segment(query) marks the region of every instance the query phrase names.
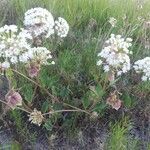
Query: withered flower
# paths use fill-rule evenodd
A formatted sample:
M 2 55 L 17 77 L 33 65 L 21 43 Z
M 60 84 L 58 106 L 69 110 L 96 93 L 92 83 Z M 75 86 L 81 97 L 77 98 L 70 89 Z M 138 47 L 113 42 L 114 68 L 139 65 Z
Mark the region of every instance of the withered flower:
M 144 29 L 149 29 L 150 27 L 150 21 L 145 21 L 143 25 Z
M 115 80 L 115 73 L 113 71 L 109 71 L 111 72 L 108 72 L 108 79 L 111 83 L 112 82 Z
M 27 67 L 28 75 L 32 78 L 37 77 L 39 73 L 40 69 L 40 68 L 39 64 L 33 63 L 31 65 L 30 63 Z
M 116 95 L 116 91 L 110 94 L 110 97 L 107 98 L 107 104 L 112 106 L 113 109 L 118 110 L 121 106 L 121 100 L 119 99 L 117 93 Z
M 9 106 L 13 109 L 14 109 L 18 106 L 21 106 L 22 104 L 22 99 L 21 95 L 17 92 L 13 91 L 15 90 L 11 90 L 6 94 L 5 99 L 8 105 Z
M 39 126 L 41 125 L 44 118 L 40 110 L 39 112 L 35 107 L 33 111 L 33 112 L 30 113 L 29 117 L 29 121 L 31 121 L 31 123 L 36 124 Z
M 95 119 L 98 118 L 98 114 L 95 110 L 93 113 L 92 111 L 91 118 L 91 119 Z

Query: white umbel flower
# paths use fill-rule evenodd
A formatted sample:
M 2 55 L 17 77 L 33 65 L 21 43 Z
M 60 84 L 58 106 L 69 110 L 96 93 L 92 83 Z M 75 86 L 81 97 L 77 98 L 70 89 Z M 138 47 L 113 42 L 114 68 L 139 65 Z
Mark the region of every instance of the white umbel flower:
M 28 10 L 25 14 L 24 23 L 25 26 L 34 37 L 40 36 L 43 35 L 47 38 L 54 33 L 54 19 L 51 13 L 47 10 L 43 8 L 37 7 L 38 8 L 33 8 Z
M 28 34 L 24 29 L 21 29 L 21 32 L 16 25 L 6 25 L 2 27 L 0 29 L 0 56 L 1 60 L 4 60 L 4 62 L 2 61 L 0 62 L 4 65 L 1 65 L 6 67 L 4 68 L 8 68 L 8 66 L 11 66 L 7 64 L 14 64 L 18 63 L 18 58 L 23 52 L 27 50 L 30 46 L 27 41 L 27 37 L 28 39 L 32 39 L 31 38 Z
M 110 39 L 107 40 L 106 43 L 107 46 L 103 48 L 101 52 L 99 54 L 98 52 L 98 57 L 100 57 L 99 61 L 98 59 L 97 65 L 99 65 L 103 64 L 103 68 L 105 72 L 114 72 L 115 74 L 119 76 L 120 75 L 123 73 L 125 73 L 130 70 L 130 61 L 129 54 L 130 54 L 133 52 L 128 49 L 132 44 L 131 43 L 132 39 L 130 38 L 125 39 L 120 36 L 122 35 L 116 35 L 112 34 Z
M 60 17 L 59 16 L 58 20 L 55 21 L 55 29 L 58 36 L 62 38 L 67 36 L 67 35 L 69 31 L 69 26 L 66 20 Z
M 142 78 L 140 78 L 144 81 L 148 81 L 149 80 L 150 82 L 150 57 L 146 57 L 146 58 L 139 60 L 135 62 L 133 68 L 134 66 L 134 68 L 137 73 L 141 73 L 142 74 Z
M 47 61 L 53 58 L 52 57 L 51 52 L 44 47 L 33 47 L 35 48 L 30 48 L 30 49 L 21 55 L 20 55 L 19 59 L 20 57 L 20 61 L 25 63 L 27 62 L 28 64 L 29 60 L 31 62 L 35 62 L 41 65 L 47 65 L 53 63 L 51 64 L 55 63 L 53 61 L 50 63 Z

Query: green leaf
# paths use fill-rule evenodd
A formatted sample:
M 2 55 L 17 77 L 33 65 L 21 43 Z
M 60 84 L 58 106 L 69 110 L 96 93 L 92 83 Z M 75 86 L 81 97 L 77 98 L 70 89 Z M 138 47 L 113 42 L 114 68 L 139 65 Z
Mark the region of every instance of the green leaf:
M 11 145 L 11 150 L 20 150 L 21 149 L 21 145 L 17 142 L 13 142 Z M 6 147 L 8 146 L 7 144 Z
M 90 105 L 90 103 L 89 94 L 88 93 L 83 97 L 82 102 L 85 109 Z
M 97 85 L 95 89 L 97 94 L 98 94 L 99 98 L 102 98 L 105 93 L 105 92 L 102 87 L 103 86 L 99 85 L 98 86 Z
M 22 95 L 23 94 L 26 101 L 30 103 L 32 102 L 33 93 L 33 89 L 32 84 L 28 84 L 30 83 L 26 84 L 21 88 Z
M 133 98 L 127 93 L 123 94 L 122 100 L 123 100 L 125 106 L 129 108 L 133 106 L 134 104 Z
M 45 101 L 42 106 L 42 109 L 41 109 L 43 113 L 47 112 L 49 108 L 50 104 L 48 101 Z
M 47 119 L 44 125 L 45 128 L 49 131 L 51 131 L 53 127 L 51 120 L 52 119 Z
M 63 88 L 60 90 L 59 96 L 63 97 L 61 98 L 66 98 L 69 94 L 69 90 L 65 87 L 61 87 Z
M 67 51 L 61 52 L 59 53 L 58 60 L 58 66 L 61 71 L 61 72 L 65 73 L 69 75 L 71 75 L 75 72 L 76 72 L 79 66 L 80 59 L 79 55 L 78 55 L 74 52 L 69 50 L 65 50 Z
M 95 111 L 101 114 L 101 115 L 104 114 L 105 111 L 107 107 L 107 104 L 103 102 L 99 103 L 98 103 L 93 110 L 94 111 Z

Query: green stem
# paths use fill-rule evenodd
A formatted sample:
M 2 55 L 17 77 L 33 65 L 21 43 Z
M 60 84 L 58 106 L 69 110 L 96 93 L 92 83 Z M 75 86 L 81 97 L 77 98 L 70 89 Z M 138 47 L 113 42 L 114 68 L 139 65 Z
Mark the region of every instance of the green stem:
M 83 110 L 79 108 L 66 103 L 62 103 L 65 105 L 75 109 L 76 110 L 81 111 L 87 114 L 92 115 L 90 113 L 85 110 Z
M 58 102 L 59 102 L 59 99 L 51 94 L 50 92 L 49 94 L 49 91 L 43 87 L 33 80 L 29 78 L 23 74 L 17 71 L 18 70 L 11 69 L 12 71 L 20 75 L 30 81 L 34 84 L 41 88 L 54 100 Z M 74 106 L 71 105 L 63 102 L 63 104 L 75 109 L 76 109 L 76 110 L 81 112 L 81 111 L 85 113 L 90 115 L 90 113 L 85 110 L 83 110 Z
M 20 107 L 17 107 L 15 108 L 23 111 L 27 113 L 31 113 L 25 109 Z M 6 105 L 12 109 L 7 103 L 2 100 L 0 100 L 0 102 L 1 102 Z
M 81 110 L 56 110 L 58 111 L 53 111 L 46 113 L 42 114 L 43 116 L 46 115 L 57 113 L 66 112 L 82 112 L 86 113 L 90 115 L 90 113 L 85 112 L 87 111 Z
M 37 86 L 41 88 L 54 100 L 58 102 L 59 102 L 58 98 L 54 96 L 46 89 L 42 86 L 38 84 L 38 83 L 33 80 L 29 78 L 23 74 L 17 71 L 18 70 L 11 69 L 12 71 L 20 75 L 26 79 L 30 81 Z
M 30 114 L 32 112 L 30 112 L 25 109 L 20 107 L 16 107 L 16 109 L 21 110 L 25 112 Z

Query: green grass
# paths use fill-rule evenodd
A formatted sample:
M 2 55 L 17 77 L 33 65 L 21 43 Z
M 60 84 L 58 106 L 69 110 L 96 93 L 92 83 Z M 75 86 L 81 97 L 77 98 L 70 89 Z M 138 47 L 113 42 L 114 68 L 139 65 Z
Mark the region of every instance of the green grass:
M 110 150 L 138 150 L 138 140 L 134 139 L 135 138 L 130 138 L 128 135 L 128 133 L 132 125 L 131 125 L 130 121 L 126 118 L 122 119 L 124 120 L 119 121 L 116 123 L 110 126 L 111 127 L 111 131 L 110 136 L 108 139 L 108 141 L 106 145 L 108 146 L 106 146 L 107 148 L 105 149 Z
M 60 16 L 64 17 L 68 21 L 71 26 L 76 26 L 76 27 L 80 26 L 84 27 L 84 25 L 89 22 L 87 21 L 91 18 L 93 18 L 97 20 L 100 25 L 103 25 L 110 16 L 112 16 L 119 20 L 125 15 L 127 15 L 133 25 L 138 16 L 142 16 L 148 18 L 149 9 L 150 3 L 149 1 L 146 1 L 143 7 L 143 9 L 137 9 L 137 2 L 136 0 L 130 1 L 132 0 L 92 0 L 94 1 L 86 0 L 67 0 L 63 1 L 55 0 L 25 0 L 11 0 L 8 6 L 11 5 L 12 13 L 14 12 L 15 13 L 10 15 L 17 15 L 17 21 L 21 21 L 23 17 L 24 12 L 31 8 L 32 7 L 44 7 L 51 11 L 55 16 Z
M 10 115 L 13 120 L 14 120 L 15 124 L 15 129 L 16 129 L 15 133 L 16 135 L 14 136 L 18 136 L 19 134 L 20 138 L 16 137 L 19 139 L 16 139 L 20 142 L 29 142 L 29 141 L 34 143 L 36 138 L 36 134 L 38 133 L 30 133 L 32 132 L 28 129 L 27 122 L 24 122 L 26 121 L 22 118 L 22 114 L 18 111 L 14 110 L 15 111 L 11 111 Z M 11 146 L 15 148 L 16 145 L 16 147 L 18 146 L 17 142 L 15 145 L 15 143 Z

